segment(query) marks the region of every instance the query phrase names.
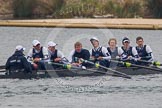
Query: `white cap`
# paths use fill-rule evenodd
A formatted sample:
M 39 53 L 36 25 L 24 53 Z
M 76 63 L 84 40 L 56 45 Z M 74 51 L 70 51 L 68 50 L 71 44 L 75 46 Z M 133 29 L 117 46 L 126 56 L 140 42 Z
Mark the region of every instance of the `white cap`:
M 90 40 L 90 41 L 95 40 L 99 42 L 99 39 L 95 37 L 92 37 Z
M 58 45 L 52 41 L 49 41 L 48 43 L 48 47 L 52 46 L 50 47 L 55 46 Z
M 122 43 L 129 42 L 130 42 L 129 38 L 125 37 L 124 37 L 122 41 Z
M 41 43 L 37 40 L 33 40 L 32 44 L 34 45 L 32 46 L 35 46 Z
M 25 51 L 25 48 L 23 46 L 19 45 L 17 45 L 16 48 L 17 51 L 22 51 L 20 50 Z

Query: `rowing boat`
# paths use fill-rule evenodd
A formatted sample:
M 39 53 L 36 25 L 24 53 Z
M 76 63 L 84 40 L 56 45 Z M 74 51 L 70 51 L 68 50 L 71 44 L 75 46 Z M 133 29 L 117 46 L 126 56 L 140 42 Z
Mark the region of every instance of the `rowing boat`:
M 3 74 L 1 71 L 0 78 L 1 79 L 12 79 L 10 78 L 14 79 L 16 78 L 23 79 L 40 78 L 51 78 L 56 77 L 54 78 L 59 77 L 68 77 L 85 76 L 101 76 L 105 75 L 116 76 L 113 72 L 108 71 L 98 68 L 100 69 L 95 68 L 81 69 L 83 68 L 77 69 L 66 69 L 60 68 L 62 69 L 49 70 L 45 70 L 33 71 L 32 74 L 28 74 L 20 73 L 19 72 L 12 75 L 6 75 L 4 70 Z M 116 70 L 120 72 L 124 73 L 128 75 L 141 75 L 156 74 L 160 74 L 162 73 L 162 69 L 156 67 L 156 68 L 154 67 L 155 70 L 145 69 L 146 68 L 132 67 L 118 67 L 113 69 Z
M 69 77 L 84 76 L 98 76 L 105 75 L 107 74 L 103 71 L 96 70 L 90 69 L 82 70 L 81 68 L 80 70 L 76 69 L 70 69 L 72 70 L 64 69 L 59 69 L 55 70 L 43 70 L 33 71 L 32 74 L 25 74 L 21 72 L 19 72 L 9 75 L 8 75 L 4 73 L 6 72 L 2 73 L 1 72 L 0 79 L 12 79 L 10 78 L 14 79 L 18 78 L 19 79 L 26 79 L 37 78 L 35 79 L 40 78 L 50 78 L 65 77 Z M 108 72 L 109 75 L 114 75 L 111 73 L 109 74 Z

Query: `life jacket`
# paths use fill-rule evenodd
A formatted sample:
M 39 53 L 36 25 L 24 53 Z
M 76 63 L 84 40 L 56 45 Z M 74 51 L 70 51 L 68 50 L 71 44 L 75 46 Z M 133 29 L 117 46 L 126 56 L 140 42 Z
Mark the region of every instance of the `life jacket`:
M 33 56 L 32 54 L 33 59 L 38 58 L 44 58 L 43 51 L 43 47 L 41 47 L 41 50 L 37 53 L 33 47 Z
M 25 71 L 22 60 L 23 56 L 24 58 L 23 53 L 19 52 L 21 51 L 17 51 L 10 57 L 9 62 L 9 72 L 13 72 L 11 73 L 17 72 L 19 72 L 22 71 L 20 72 Z
M 107 47 L 107 49 L 109 53 L 111 56 L 111 58 L 116 58 L 117 55 L 118 57 L 118 48 L 117 46 L 113 52 L 112 52 L 110 48 L 111 47 Z
M 96 50 L 92 49 L 92 56 L 94 56 L 96 58 L 100 57 L 98 56 L 104 57 L 103 53 L 102 52 L 102 47 L 100 47 L 95 51 Z
M 127 56 L 127 57 L 130 56 L 134 57 L 132 50 L 132 46 L 131 48 L 130 46 L 128 50 L 125 50 L 123 46 L 121 47 L 123 51 L 123 54 Z
M 89 51 L 85 49 L 81 49 L 81 52 L 77 52 L 75 51 L 72 57 L 72 61 L 75 62 L 79 62 L 78 59 L 79 58 L 87 59 L 86 56 L 86 55 L 90 56 L 88 53 L 87 55 L 87 51 L 89 54 Z M 89 59 L 89 58 L 88 57 L 88 59 Z
M 58 50 L 54 50 L 56 51 L 53 53 L 51 53 L 50 61 L 51 59 L 53 61 L 56 57 L 57 59 L 57 54 Z

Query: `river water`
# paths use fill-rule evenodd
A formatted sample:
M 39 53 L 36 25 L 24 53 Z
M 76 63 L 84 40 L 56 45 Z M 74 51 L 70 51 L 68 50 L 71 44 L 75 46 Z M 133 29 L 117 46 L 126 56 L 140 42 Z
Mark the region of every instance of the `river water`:
M 3 108 L 53 108 L 103 108 L 162 108 L 162 75 L 148 75 L 146 76 L 133 76 L 133 79 L 115 78 L 110 76 L 96 77 L 86 77 L 64 78 L 40 79 L 27 80 L 11 79 L 0 79 L 0 107 Z M 98 37 L 102 46 L 107 46 L 107 42 L 110 37 L 114 37 L 117 38 L 119 47 L 121 45 L 121 41 L 123 37 L 129 37 L 133 46 L 135 45 L 135 38 L 138 36 L 143 36 L 146 44 L 150 45 L 153 51 L 155 59 L 162 62 L 162 48 L 161 50 L 162 36 L 161 38 L 162 30 L 130 30 L 120 29 L 116 30 L 112 29 L 90 29 L 68 28 L 37 28 L 15 27 L 0 27 L 0 41 L 1 39 L 0 48 L 0 65 L 5 64 L 6 60 L 15 50 L 15 46 L 19 44 L 23 45 L 26 49 L 25 54 L 27 54 L 29 50 L 32 46 L 32 40 L 36 39 L 40 40 L 40 41 L 43 46 L 47 46 L 47 42 L 51 40 L 59 44 L 58 45 L 57 48 L 63 51 L 64 55 L 68 56 L 69 52 L 73 49 L 73 45 L 76 41 L 80 41 L 83 43 L 83 47 L 89 49 L 92 47 L 89 41 L 90 37 L 94 36 Z

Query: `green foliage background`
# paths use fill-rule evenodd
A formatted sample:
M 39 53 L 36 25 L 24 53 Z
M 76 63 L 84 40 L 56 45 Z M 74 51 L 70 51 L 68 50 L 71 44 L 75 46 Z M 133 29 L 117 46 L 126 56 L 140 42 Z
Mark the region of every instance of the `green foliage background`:
M 162 0 L 114 0 L 13 0 L 13 9 L 14 17 L 17 18 L 47 18 L 48 15 L 51 18 L 72 18 L 76 17 L 87 18 L 91 18 L 95 16 L 96 15 L 100 16 L 105 15 L 112 15 L 113 17 L 122 18 L 147 17 L 146 16 L 148 15 L 155 18 L 162 18 Z

